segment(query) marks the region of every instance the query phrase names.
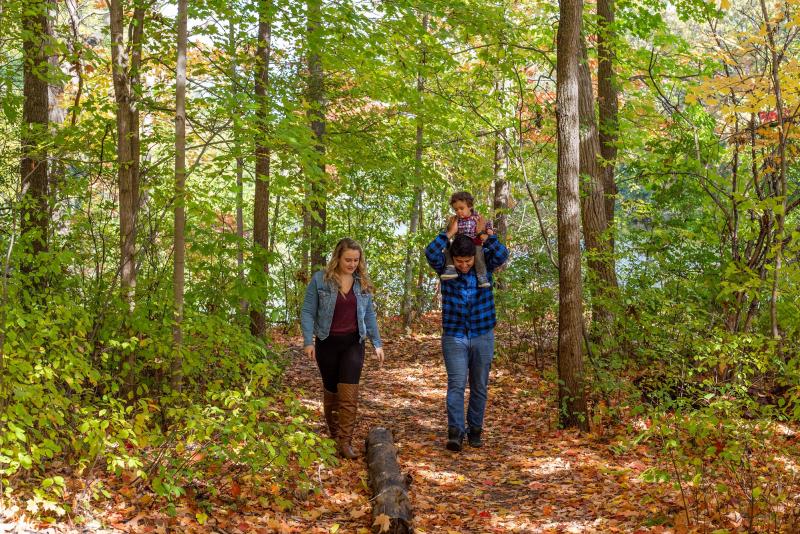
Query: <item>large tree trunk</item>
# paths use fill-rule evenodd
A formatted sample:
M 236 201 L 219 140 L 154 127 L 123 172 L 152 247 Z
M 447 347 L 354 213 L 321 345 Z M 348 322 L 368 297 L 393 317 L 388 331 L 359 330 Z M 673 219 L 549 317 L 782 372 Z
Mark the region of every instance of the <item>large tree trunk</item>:
M 613 296 L 617 283 L 612 252 L 610 247 L 603 177 L 604 173 L 599 161 L 600 149 L 595 113 L 591 74 L 588 65 L 587 51 L 581 37 L 581 59 L 579 68 L 580 169 L 582 196 L 582 217 L 584 238 L 588 257 L 589 276 L 588 280 L 593 299 L 592 306 L 592 318 L 595 325 L 610 325 L 613 319 L 607 303 Z
M 175 193 L 174 216 L 174 255 L 173 294 L 174 298 L 173 355 L 171 383 L 173 390 L 180 391 L 182 383 L 182 329 L 184 297 L 185 251 L 185 225 L 186 221 L 185 206 L 185 193 L 186 125 L 186 74 L 187 52 L 187 0 L 178 0 L 177 25 L 176 101 L 175 138 Z
M 325 264 L 325 248 L 324 237 L 326 230 L 326 184 L 325 147 L 324 140 L 326 128 L 325 117 L 326 106 L 324 88 L 324 76 L 321 55 L 323 31 L 322 26 L 322 0 L 307 0 L 307 9 L 308 81 L 307 85 L 308 117 L 314 139 L 314 147 L 317 154 L 318 171 L 310 174 L 309 178 L 310 186 L 307 211 L 304 220 L 310 245 L 310 262 L 312 271 Z
M 614 209 L 617 190 L 615 179 L 615 167 L 617 155 L 618 123 L 618 99 L 613 64 L 615 33 L 613 27 L 615 19 L 615 9 L 614 0 L 597 0 L 598 29 L 597 46 L 599 59 L 598 68 L 599 139 L 602 162 L 606 215 L 609 228 L 611 232 L 609 236 L 610 252 L 614 253 Z
M 256 164 L 255 169 L 256 174 L 254 208 L 254 222 L 253 229 L 254 251 L 253 256 L 254 270 L 259 269 L 268 275 L 269 269 L 267 258 L 269 246 L 269 194 L 270 178 L 269 113 L 270 109 L 268 96 L 269 82 L 269 68 L 271 48 L 271 0 L 262 0 L 259 5 L 258 45 L 256 63 L 255 91 L 258 111 L 257 124 L 258 132 L 255 149 Z M 251 321 L 251 333 L 256 336 L 263 336 L 266 331 L 266 321 L 263 309 L 265 298 L 261 302 L 252 306 L 250 311 Z
M 414 181 L 414 198 L 410 216 L 404 278 L 404 293 L 401 312 L 405 326 L 408 327 L 412 323 L 413 309 L 412 304 L 413 300 L 414 282 L 413 278 L 415 253 L 416 244 L 414 238 L 419 230 L 419 216 L 422 202 L 423 188 L 422 167 L 424 124 L 421 114 L 421 108 L 424 91 L 425 79 L 422 70 L 426 64 L 427 49 L 423 40 L 421 47 L 420 69 L 417 75 L 417 96 L 420 107 L 417 111 L 416 122 Z M 427 34 L 429 15 L 425 13 L 422 20 L 423 32 Z
M 578 72 L 580 53 L 580 36 L 582 9 L 582 0 L 561 0 L 557 42 L 557 126 L 558 148 L 557 183 L 557 207 L 559 274 L 559 330 L 558 347 L 559 405 L 560 423 L 566 427 L 576 427 L 588 431 L 588 422 L 581 346 L 583 321 L 582 311 L 580 240 L 579 155 L 580 146 L 579 133 Z
M 21 183 L 23 193 L 21 211 L 21 233 L 28 240 L 34 259 L 33 263 L 26 263 L 22 268 L 27 272 L 34 270 L 37 256 L 47 250 L 48 226 L 48 169 L 46 145 L 44 141 L 48 136 L 48 110 L 49 102 L 47 45 L 50 38 L 50 25 L 48 21 L 48 1 L 31 1 L 23 11 L 22 26 L 24 32 L 23 51 L 23 119 L 21 137 L 22 158 L 20 163 Z

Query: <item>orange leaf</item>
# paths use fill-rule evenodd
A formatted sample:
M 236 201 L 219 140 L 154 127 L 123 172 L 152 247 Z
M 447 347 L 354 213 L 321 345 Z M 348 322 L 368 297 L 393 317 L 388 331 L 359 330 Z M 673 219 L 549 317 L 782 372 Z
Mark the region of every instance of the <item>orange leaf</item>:
M 373 523 L 373 527 L 378 525 L 380 528 L 379 532 L 388 532 L 390 528 L 391 524 L 391 519 L 388 515 L 384 514 L 379 514 L 375 519 Z

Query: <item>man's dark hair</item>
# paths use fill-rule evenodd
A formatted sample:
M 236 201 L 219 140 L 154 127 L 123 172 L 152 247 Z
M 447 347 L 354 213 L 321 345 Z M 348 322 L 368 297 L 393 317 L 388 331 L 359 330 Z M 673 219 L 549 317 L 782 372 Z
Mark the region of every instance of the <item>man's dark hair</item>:
M 452 257 L 466 257 L 475 256 L 476 252 L 476 248 L 473 239 L 463 234 L 456 234 L 450 247 L 450 252 Z
M 464 191 L 460 191 L 452 194 L 450 198 L 450 205 L 452 206 L 455 202 L 460 201 L 465 202 L 468 207 L 472 208 L 474 204 L 474 197 L 468 192 Z

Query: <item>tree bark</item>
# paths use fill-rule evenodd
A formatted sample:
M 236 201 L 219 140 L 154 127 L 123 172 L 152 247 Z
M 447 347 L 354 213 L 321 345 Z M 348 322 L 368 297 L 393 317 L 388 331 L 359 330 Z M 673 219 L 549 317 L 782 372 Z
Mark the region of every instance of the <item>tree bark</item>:
M 760 0 L 761 9 L 764 20 L 770 55 L 772 87 L 776 102 L 779 138 L 778 155 L 778 174 L 777 195 L 780 199 L 781 209 L 775 211 L 776 227 L 774 241 L 775 253 L 772 286 L 770 298 L 770 311 L 771 331 L 773 339 L 780 341 L 782 337 L 779 326 L 777 308 L 777 303 L 779 291 L 779 280 L 782 264 L 787 193 L 787 182 L 786 147 L 787 139 L 780 78 L 781 63 L 783 55 L 777 48 L 774 36 L 775 32 L 764 0 Z
M 21 137 L 22 155 L 20 165 L 22 196 L 20 231 L 29 242 L 33 256 L 33 262 L 23 264 L 24 272 L 31 272 L 35 269 L 37 256 L 48 249 L 48 196 L 49 192 L 48 175 L 48 155 L 43 141 L 48 137 L 49 118 L 48 113 L 49 100 L 48 71 L 49 66 L 47 48 L 51 32 L 48 17 L 48 1 L 32 1 L 23 11 L 22 23 L 23 33 L 23 115 Z M 39 287 L 42 280 L 37 280 L 34 285 Z
M 579 131 L 579 68 L 582 0 L 560 0 L 560 16 L 557 35 L 557 126 L 558 148 L 557 181 L 557 213 L 559 268 L 559 335 L 558 339 L 559 413 L 560 425 L 588 430 L 588 422 L 581 346 L 583 321 L 582 311 L 580 240 L 579 155 L 580 146 Z
M 605 325 L 605 330 L 612 323 L 613 317 L 608 305 L 609 300 L 613 297 L 617 284 L 613 257 L 609 241 L 609 232 L 605 199 L 604 172 L 599 160 L 600 148 L 595 112 L 591 77 L 586 48 L 581 37 L 581 60 L 578 68 L 579 84 L 580 158 L 580 180 L 582 192 L 581 209 L 584 239 L 588 256 L 587 264 L 589 269 L 588 280 L 592 295 L 592 320 L 597 326 Z
M 510 163 L 509 148 L 509 142 L 510 136 L 499 131 L 495 136 L 494 147 L 494 197 L 493 201 L 494 213 L 494 226 L 496 234 L 503 243 L 507 243 L 508 225 L 508 210 L 510 206 L 510 185 L 507 180 L 507 175 Z M 505 113 L 505 83 L 501 80 L 496 83 L 496 89 L 500 103 L 500 109 Z M 502 119 L 504 123 L 506 119 L 504 115 Z
M 145 9 L 135 2 L 133 17 L 129 32 L 130 60 L 124 37 L 124 12 L 122 0 L 109 0 L 111 48 L 112 56 L 112 75 L 116 104 L 118 188 L 120 235 L 120 293 L 129 315 L 124 319 L 128 326 L 135 307 L 136 269 L 136 222 L 139 203 L 139 158 L 140 154 L 139 131 L 139 113 L 135 104 L 140 83 L 141 55 Z M 134 388 L 134 368 L 136 357 L 135 351 L 130 351 L 123 367 L 123 373 L 126 377 L 125 389 L 129 394 Z
M 425 79 L 423 71 L 427 61 L 427 54 L 426 45 L 423 40 L 421 47 L 420 68 L 417 74 L 417 96 L 420 107 L 417 111 L 416 121 L 415 155 L 414 178 L 414 197 L 410 216 L 404 278 L 404 292 L 401 311 L 405 328 L 411 325 L 413 313 L 414 267 L 414 258 L 418 256 L 414 252 L 416 245 L 414 238 L 419 230 L 419 216 L 422 202 L 423 188 L 422 166 L 423 150 L 424 121 L 422 117 L 422 103 L 425 86 Z M 427 35 L 429 15 L 425 13 L 422 20 L 423 33 Z
M 372 495 L 373 508 L 372 512 L 373 520 L 382 514 L 388 516 L 390 525 L 388 532 L 395 533 L 413 533 L 412 522 L 412 510 L 408 490 L 411 480 L 410 476 L 401 474 L 396 449 L 391 431 L 381 427 L 377 427 L 370 430 L 366 442 L 366 458 L 370 491 Z M 372 528 L 375 533 L 382 530 L 376 525 Z
M 256 175 L 255 188 L 253 236 L 254 243 L 253 266 L 254 272 L 259 269 L 266 275 L 269 271 L 268 257 L 269 241 L 269 207 L 270 161 L 269 130 L 270 110 L 268 94 L 269 86 L 269 69 L 271 49 L 271 13 L 272 5 L 270 0 L 262 0 L 259 4 L 259 12 L 258 43 L 256 63 L 255 91 L 257 103 L 257 127 L 258 131 L 255 149 L 255 171 Z M 252 305 L 250 310 L 251 326 L 251 333 L 256 336 L 263 336 L 266 331 L 266 320 L 263 309 L 265 298 L 260 303 Z
M 614 233 L 615 201 L 618 192 L 615 180 L 615 166 L 617 157 L 618 121 L 618 98 L 613 64 L 614 52 L 614 43 L 616 36 L 614 28 L 615 16 L 615 7 L 614 0 L 597 0 L 598 32 L 597 42 L 598 58 L 599 141 L 602 158 L 601 166 L 603 171 L 606 217 L 610 233 L 608 240 L 612 256 L 615 248 Z
M 173 390 L 180 391 L 183 377 L 182 368 L 182 331 L 184 296 L 185 254 L 185 226 L 186 222 L 185 203 L 185 194 L 186 126 L 186 104 L 187 30 L 187 0 L 178 0 L 177 25 L 176 101 L 175 138 L 175 193 L 174 216 L 174 256 L 173 289 L 174 304 L 173 313 L 173 354 L 171 384 Z
M 325 136 L 326 130 L 325 114 L 326 106 L 324 84 L 324 75 L 321 55 L 323 31 L 322 26 L 322 0 L 307 0 L 307 40 L 308 54 L 307 58 L 308 74 L 307 90 L 308 110 L 308 117 L 314 140 L 314 147 L 317 154 L 318 171 L 310 173 L 309 180 L 310 185 L 307 211 L 304 218 L 310 245 L 310 262 L 312 271 L 323 266 L 326 262 L 324 237 L 326 230 L 326 196 Z

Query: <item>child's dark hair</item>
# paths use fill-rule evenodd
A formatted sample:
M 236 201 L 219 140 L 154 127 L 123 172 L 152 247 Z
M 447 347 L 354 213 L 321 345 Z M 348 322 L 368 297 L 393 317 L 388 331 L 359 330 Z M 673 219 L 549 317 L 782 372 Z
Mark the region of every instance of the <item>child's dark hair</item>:
M 472 239 L 466 235 L 462 234 L 456 234 L 450 246 L 450 252 L 453 257 L 468 257 L 477 255 L 475 245 Z
M 472 208 L 474 203 L 474 197 L 468 192 L 464 191 L 460 191 L 452 194 L 450 198 L 450 203 L 451 207 L 455 202 L 461 201 L 466 203 L 469 208 Z

